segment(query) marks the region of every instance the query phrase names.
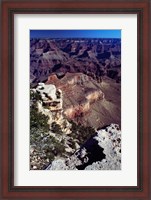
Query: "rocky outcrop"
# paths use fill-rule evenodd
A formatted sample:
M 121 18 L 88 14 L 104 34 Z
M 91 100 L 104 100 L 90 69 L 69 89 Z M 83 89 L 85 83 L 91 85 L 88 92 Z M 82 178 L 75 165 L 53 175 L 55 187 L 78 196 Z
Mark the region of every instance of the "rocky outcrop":
M 55 85 L 52 84 L 46 85 L 43 83 L 39 83 L 36 89 L 31 89 L 32 92 L 36 93 L 40 96 L 38 102 L 37 100 L 38 111 L 49 117 L 49 119 L 48 123 L 50 124 L 54 121 L 61 125 L 65 120 L 63 117 L 62 112 L 63 114 L 63 101 L 62 92 L 61 90 L 56 88 Z M 33 104 L 32 100 L 31 101 Z
M 80 149 L 75 152 L 72 156 L 67 159 L 59 158 L 54 160 L 46 169 L 47 170 L 120 170 L 121 168 L 121 132 L 119 126 L 116 124 L 112 124 L 109 126 L 107 126 L 97 131 L 97 133 L 92 137 L 85 143 L 84 143 Z
M 46 85 L 43 83 L 39 83 L 35 89 L 31 89 L 30 104 L 30 169 L 36 170 L 43 169 L 53 160 L 56 155 L 65 155 L 75 151 L 75 150 L 71 148 L 68 144 L 69 137 L 68 136 L 71 132 L 71 125 L 63 115 L 62 100 L 62 92 L 53 85 L 52 84 Z M 72 141 L 75 146 L 76 142 Z
M 103 169 L 108 170 L 112 169 L 115 170 L 120 170 L 121 168 L 121 132 L 119 126 L 116 124 L 110 124 L 112 125 L 108 126 L 107 127 L 97 131 L 97 135 L 93 138 L 98 141 L 98 145 L 104 149 L 103 152 L 106 155 L 104 159 L 100 162 L 101 161 L 92 164 L 92 165 L 86 167 L 86 170 L 90 170 Z

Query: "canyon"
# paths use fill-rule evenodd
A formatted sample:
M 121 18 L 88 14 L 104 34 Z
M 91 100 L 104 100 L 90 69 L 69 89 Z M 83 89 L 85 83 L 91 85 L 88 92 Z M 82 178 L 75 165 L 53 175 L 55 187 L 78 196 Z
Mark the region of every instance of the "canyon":
M 121 83 L 121 39 L 114 39 L 76 38 L 52 39 L 32 38 L 30 42 L 30 108 L 32 119 L 30 123 L 30 169 L 35 170 L 39 169 L 43 170 L 111 170 L 117 170 L 121 169 Z
M 30 81 L 32 86 L 39 82 L 46 81 L 49 75 L 55 73 L 58 77 L 62 77 L 68 72 L 73 73 L 80 72 L 89 76 L 101 82 L 100 77 L 106 75 L 109 77 L 114 79 L 119 82 L 120 81 L 121 55 L 121 40 L 119 39 L 70 39 L 34 39 L 36 38 L 30 40 Z

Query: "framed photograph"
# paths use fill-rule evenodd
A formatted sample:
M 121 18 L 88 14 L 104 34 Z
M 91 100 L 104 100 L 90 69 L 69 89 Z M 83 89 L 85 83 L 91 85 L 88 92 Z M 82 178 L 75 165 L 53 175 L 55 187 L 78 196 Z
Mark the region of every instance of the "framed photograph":
M 150 73 L 149 68 L 149 31 L 150 5 L 148 0 L 112 1 L 93 1 L 89 0 L 77 1 L 64 1 L 60 0 L 54 1 L 25 1 L 5 0 L 1 2 L 2 20 L 2 43 L 1 56 L 2 60 L 1 75 L 1 122 L 2 133 L 1 138 L 1 183 L 1 199 L 120 199 L 124 200 L 129 199 L 150 200 L 150 161 L 149 148 L 150 142 L 149 129 L 149 99 L 150 95 L 149 88 Z

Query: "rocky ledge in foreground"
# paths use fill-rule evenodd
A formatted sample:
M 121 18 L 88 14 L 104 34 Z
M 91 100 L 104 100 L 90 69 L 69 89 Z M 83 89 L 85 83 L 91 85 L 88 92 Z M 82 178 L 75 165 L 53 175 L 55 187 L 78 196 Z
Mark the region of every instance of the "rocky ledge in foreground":
M 121 168 L 121 132 L 118 125 L 116 124 L 112 124 L 110 125 L 105 127 L 97 131 L 95 135 L 88 140 L 87 141 L 84 145 L 82 145 L 80 149 L 79 149 L 69 158 L 65 159 L 60 157 L 61 158 L 57 158 L 45 169 L 48 170 L 120 170 Z

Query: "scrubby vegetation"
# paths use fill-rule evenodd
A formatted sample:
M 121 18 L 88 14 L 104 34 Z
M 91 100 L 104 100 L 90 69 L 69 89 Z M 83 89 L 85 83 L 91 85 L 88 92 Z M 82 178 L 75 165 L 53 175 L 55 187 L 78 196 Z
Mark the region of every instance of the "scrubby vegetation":
M 63 134 L 62 130 L 60 126 L 60 125 L 55 122 L 52 122 L 51 127 L 52 132 L 59 134 Z
M 82 125 L 76 124 L 75 122 L 71 121 L 70 122 L 72 125 L 71 132 L 72 130 L 72 136 L 73 138 L 78 140 L 80 145 L 87 141 L 91 136 L 95 134 L 95 130 L 91 127 L 87 126 L 89 127 L 86 127 Z
M 49 131 L 49 127 L 48 120 L 49 119 L 48 116 L 45 115 L 40 112 L 38 112 L 38 110 L 36 106 L 31 106 L 30 111 L 30 129 L 32 130 L 33 128 L 39 130 L 40 128 L 42 132 L 45 132 Z
M 50 124 L 48 123 L 49 117 L 44 114 L 43 113 L 38 111 L 38 106 L 37 108 L 38 101 L 42 101 L 40 95 L 36 92 L 32 91 L 30 95 L 30 150 L 30 169 L 43 169 L 57 157 L 66 157 L 70 156 L 74 153 L 73 152 L 77 150 L 76 144 L 81 145 L 87 141 L 91 136 L 95 134 L 95 130 L 91 127 L 85 127 L 76 123 L 72 121 L 70 121 L 71 126 L 68 127 L 70 129 L 71 133 L 67 136 L 64 130 L 67 128 L 67 121 L 65 119 L 62 124 L 63 125 L 61 125 L 54 121 Z M 67 147 L 68 151 L 65 151 Z
M 38 111 L 37 105 L 37 101 L 40 100 L 39 94 L 38 96 L 37 93 L 31 93 L 31 97 L 30 114 L 30 164 L 30 168 L 33 169 L 42 169 L 48 165 L 55 157 L 56 156 L 64 156 L 65 148 L 64 141 L 62 138 L 61 141 L 58 140 L 50 134 L 50 128 L 48 122 L 49 117 L 45 115 Z M 62 131 L 59 125 L 54 122 L 53 124 L 52 122 L 52 131 L 57 134 L 61 134 L 63 132 Z
M 60 141 L 56 140 L 56 138 L 55 137 L 51 136 L 49 132 L 43 132 L 43 130 L 42 129 L 38 129 L 34 128 L 31 130 L 30 139 L 31 149 L 30 156 L 31 162 L 30 160 L 31 165 L 31 169 L 42 169 L 46 167 L 50 162 L 54 160 L 55 156 L 64 156 L 65 149 L 63 140 Z

